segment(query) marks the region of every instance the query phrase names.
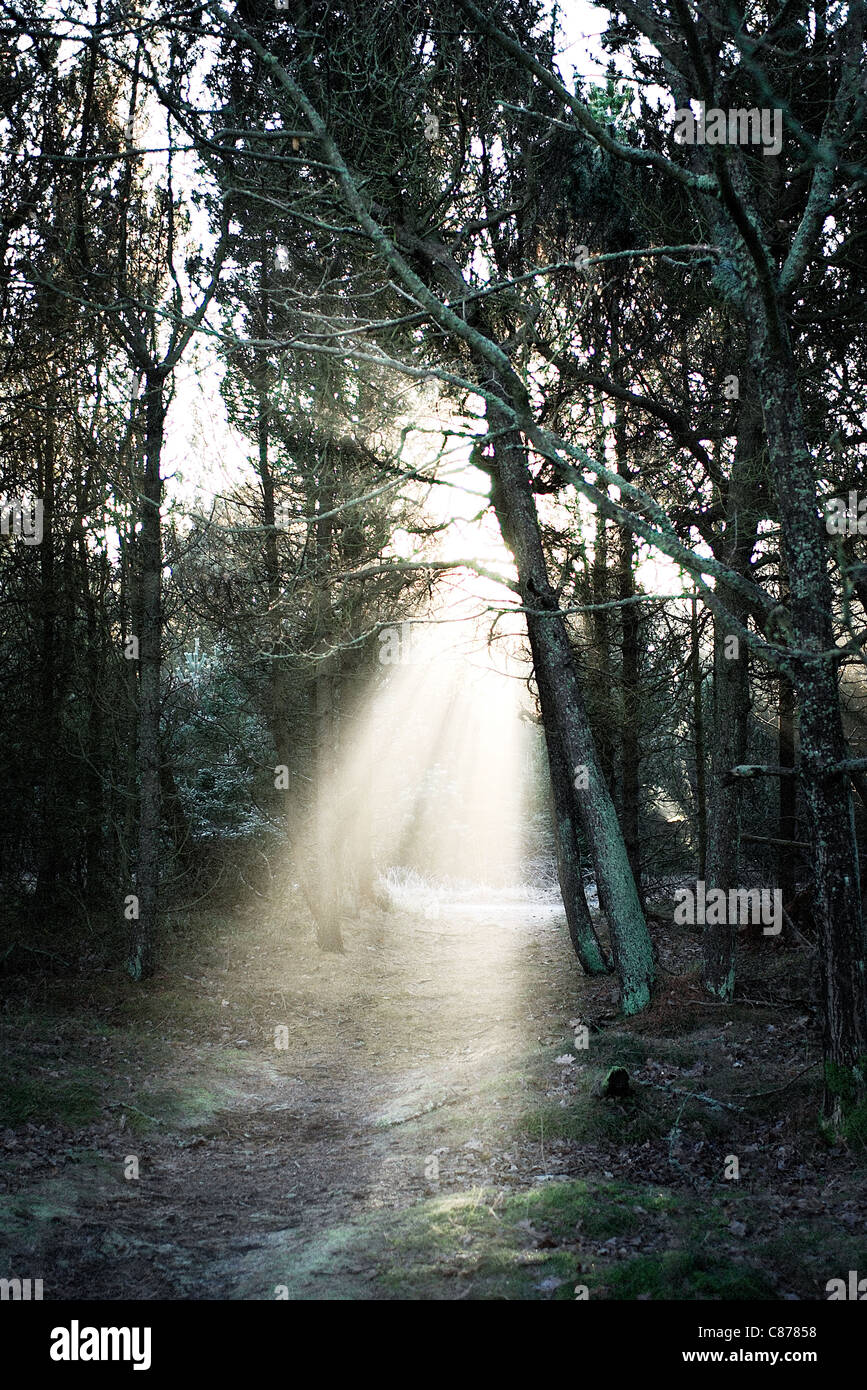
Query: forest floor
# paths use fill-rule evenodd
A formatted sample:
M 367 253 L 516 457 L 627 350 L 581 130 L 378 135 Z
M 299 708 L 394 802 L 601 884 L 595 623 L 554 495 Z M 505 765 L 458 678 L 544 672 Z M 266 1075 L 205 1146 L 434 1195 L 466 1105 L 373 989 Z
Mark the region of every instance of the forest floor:
M 188 918 L 171 936 L 160 975 L 143 986 L 94 969 L 41 975 L 22 973 L 23 952 L 10 955 L 1 980 L 4 1042 L 0 1097 L 0 1276 L 43 1278 L 45 1299 L 490 1299 L 659 1298 L 824 1299 L 827 1280 L 867 1269 L 865 1156 L 825 1144 L 816 1123 L 820 1074 L 810 956 L 770 941 L 741 954 L 738 1001 L 730 1007 L 705 1002 L 697 984 L 698 936 L 669 922 L 657 932 L 661 983 L 653 1009 L 631 1021 L 618 1017 L 614 981 L 585 979 L 572 955 L 561 913 L 550 905 L 493 899 L 484 904 L 444 902 L 438 914 L 372 910 L 345 927 L 345 955 L 322 955 L 307 928 L 292 932 L 254 916 Z M 599 1094 L 613 1065 L 626 1067 L 633 1095 L 616 1100 Z M 589 1046 L 575 1046 L 579 1025 L 589 1029 Z

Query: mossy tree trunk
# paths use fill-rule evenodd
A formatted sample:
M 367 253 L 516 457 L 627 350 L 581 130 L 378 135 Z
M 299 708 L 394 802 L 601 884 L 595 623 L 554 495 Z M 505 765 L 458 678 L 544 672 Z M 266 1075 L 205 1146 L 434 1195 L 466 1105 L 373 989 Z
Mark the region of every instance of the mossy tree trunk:
M 587 975 L 607 974 L 608 967 L 594 927 L 586 899 L 581 871 L 581 857 L 578 836 L 578 813 L 575 800 L 576 793 L 556 730 L 556 722 L 550 691 L 537 672 L 537 680 L 548 761 L 552 801 L 552 814 L 559 883 L 571 941 L 579 962 Z
M 597 755 L 565 621 L 548 578 L 526 450 L 520 435 L 489 399 L 488 420 L 492 452 L 492 499 L 505 542 L 515 559 L 534 667 L 540 686 L 548 691 L 548 717 L 559 740 L 568 773 L 572 774 L 581 821 L 593 861 L 600 903 L 608 920 L 624 1012 L 633 1015 L 648 1006 L 654 977 L 653 949 L 613 802 Z
M 814 877 L 814 908 L 819 938 L 824 1006 L 825 1116 L 835 1136 L 858 1133 L 867 1127 L 867 940 L 862 912 L 852 790 L 848 775 L 834 770 L 846 755 L 834 645 L 831 585 L 827 570 L 827 539 L 820 519 L 815 474 L 807 447 L 794 359 L 785 327 L 756 314 L 750 348 L 761 394 L 770 465 L 778 502 L 790 595 L 791 669 L 799 710 L 801 784 L 806 804 Z

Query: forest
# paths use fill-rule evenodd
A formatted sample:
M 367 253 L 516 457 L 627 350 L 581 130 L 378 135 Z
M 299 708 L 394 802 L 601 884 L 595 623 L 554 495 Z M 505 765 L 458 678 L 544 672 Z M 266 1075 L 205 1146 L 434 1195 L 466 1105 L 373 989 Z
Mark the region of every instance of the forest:
M 749 1303 L 867 1298 L 867 936 L 862 858 L 867 850 L 867 68 L 862 0 L 205 0 L 0 0 L 0 1252 L 0 1294 L 11 1300 L 514 1300 Z

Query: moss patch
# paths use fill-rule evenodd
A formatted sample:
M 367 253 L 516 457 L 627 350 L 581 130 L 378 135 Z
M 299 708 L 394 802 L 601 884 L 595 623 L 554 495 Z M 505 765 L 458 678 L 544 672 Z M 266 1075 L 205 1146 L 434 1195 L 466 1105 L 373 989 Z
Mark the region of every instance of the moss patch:
M 822 1120 L 822 1129 L 831 1141 L 842 1138 L 854 1146 L 862 1149 L 867 1148 L 867 1100 L 863 1100 L 865 1080 L 867 1076 L 867 1056 L 861 1056 L 853 1066 L 846 1067 L 830 1062 L 825 1062 L 824 1073 L 826 1090 L 833 1106 L 833 1115 Z
M 724 1257 L 711 1255 L 704 1251 L 693 1249 L 682 1251 L 672 1251 L 650 1256 L 640 1256 L 613 1270 L 608 1282 L 612 1297 L 623 1299 L 635 1299 L 641 1296 L 648 1299 L 705 1300 L 718 1299 L 733 1300 L 772 1300 L 777 1297 L 768 1278 L 762 1271 Z
M 371 1211 L 304 1244 L 289 1232 L 249 1256 L 238 1297 L 274 1298 L 277 1286 L 286 1286 L 290 1298 L 331 1298 L 439 1300 L 468 1296 L 474 1299 L 573 1300 L 582 1284 L 591 1298 L 767 1299 L 777 1297 L 772 1278 L 753 1262 L 739 1259 L 722 1249 L 727 1219 L 719 1201 L 679 1198 L 667 1189 L 613 1182 L 566 1181 L 540 1184 L 511 1195 L 484 1188 L 427 1199 L 402 1212 Z M 642 1240 L 666 1243 L 664 1249 L 638 1254 L 626 1244 L 640 1231 Z
M 93 1080 L 77 1078 L 27 1077 L 12 1080 L 8 1075 L 0 1080 L 0 1122 L 14 1126 L 23 1124 L 29 1121 L 44 1122 L 48 1121 L 71 1127 L 92 1122 L 100 1113 L 99 1088 Z

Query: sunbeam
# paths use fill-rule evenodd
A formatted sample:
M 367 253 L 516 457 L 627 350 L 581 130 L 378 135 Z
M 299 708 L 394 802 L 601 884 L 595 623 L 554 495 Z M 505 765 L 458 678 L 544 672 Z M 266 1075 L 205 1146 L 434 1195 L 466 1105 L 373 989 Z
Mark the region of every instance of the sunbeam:
M 381 632 L 380 658 L 363 699 L 340 733 L 340 748 L 322 758 L 308 814 L 292 835 L 292 875 L 303 885 L 321 937 L 339 937 L 339 924 L 372 897 L 387 898 L 387 884 L 402 883 L 401 905 L 432 915 L 451 895 L 519 893 L 525 886 L 529 808 L 538 794 L 539 733 L 528 715 L 527 664 L 519 643 L 511 638 L 489 645 L 482 623 L 471 616 L 458 623 L 436 621 L 445 610 L 453 615 L 463 602 L 453 597 L 447 609 L 441 600 L 425 620 Z

